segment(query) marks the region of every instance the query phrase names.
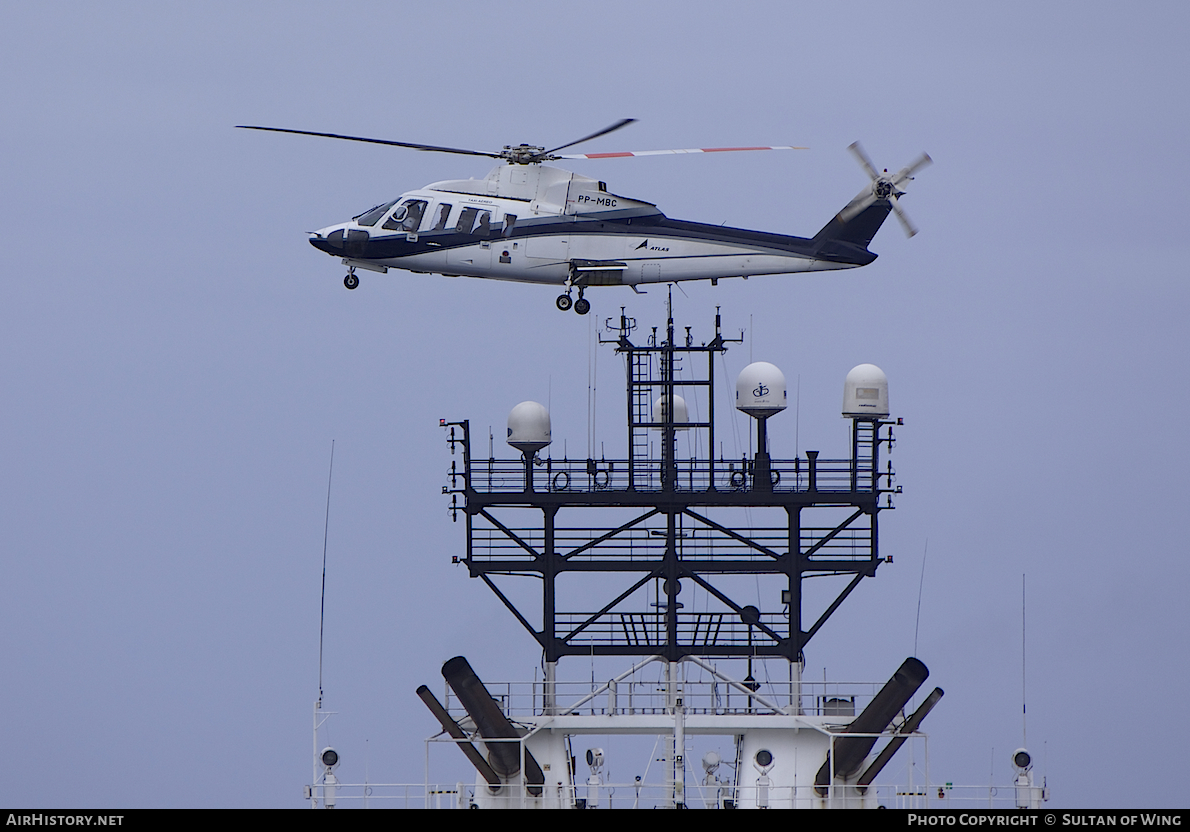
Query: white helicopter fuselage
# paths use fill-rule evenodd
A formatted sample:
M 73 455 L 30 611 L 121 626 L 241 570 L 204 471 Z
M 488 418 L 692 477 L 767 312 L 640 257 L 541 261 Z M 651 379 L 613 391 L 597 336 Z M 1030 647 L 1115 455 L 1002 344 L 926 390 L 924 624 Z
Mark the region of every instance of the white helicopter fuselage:
M 865 247 L 890 210 L 889 202 L 880 199 L 846 222 L 838 215 L 812 239 L 669 219 L 653 204 L 609 193 L 603 182 L 542 164 L 509 164 L 496 167 L 485 178 L 436 182 L 345 222 L 312 233 L 312 245 L 343 260 L 352 272 L 357 268 L 385 272 L 389 269 L 577 287 L 603 285 L 628 285 L 839 269 L 865 265 L 877 257 Z M 856 200 L 870 195 L 866 189 Z

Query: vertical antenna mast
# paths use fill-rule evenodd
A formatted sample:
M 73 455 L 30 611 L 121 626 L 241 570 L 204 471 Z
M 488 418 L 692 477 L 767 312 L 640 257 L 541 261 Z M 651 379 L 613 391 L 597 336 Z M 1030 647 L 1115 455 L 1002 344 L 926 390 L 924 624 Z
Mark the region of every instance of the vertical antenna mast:
M 914 650 L 913 654 L 916 658 L 918 650 L 918 639 L 922 593 L 924 585 L 924 575 L 926 560 L 928 553 L 928 537 L 925 542 L 921 572 L 919 583 L 919 593 L 916 618 L 915 629 Z
M 332 443 L 328 476 L 328 491 L 326 509 L 326 517 L 324 527 L 324 542 L 320 612 L 319 663 L 319 688 L 318 707 L 321 707 L 323 695 L 322 673 L 323 667 L 323 641 L 325 614 L 325 595 L 327 548 L 329 533 L 329 514 L 333 468 L 334 439 Z

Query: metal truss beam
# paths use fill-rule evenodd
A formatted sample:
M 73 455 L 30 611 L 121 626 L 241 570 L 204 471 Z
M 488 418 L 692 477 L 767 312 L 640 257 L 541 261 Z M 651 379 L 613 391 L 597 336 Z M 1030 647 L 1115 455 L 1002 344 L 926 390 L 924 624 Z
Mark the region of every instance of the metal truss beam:
M 855 520 L 866 513 L 862 509 L 858 510 L 842 523 L 837 526 L 805 552 L 801 556 L 807 559 L 820 549 L 827 543 L 839 534 Z
M 738 614 L 742 613 L 742 608 L 712 585 L 696 575 L 691 573 L 686 573 L 689 577 L 725 604 L 730 607 Z M 762 623 L 757 622 L 748 626 L 754 626 L 761 631 L 765 633 L 778 643 L 785 641 L 785 639 Z
M 539 631 L 535 630 L 532 626 L 491 580 L 487 575 L 478 575 L 497 596 L 524 627 L 540 642 L 542 639 L 542 635 Z
M 478 513 L 490 522 L 510 539 L 515 542 L 536 559 L 540 558 L 541 554 L 520 538 L 516 533 L 509 529 L 501 523 L 486 510 L 480 510 Z
M 562 560 L 568 560 L 574 556 L 594 547 L 599 544 L 608 540 L 622 532 L 630 529 L 642 522 L 660 513 L 660 509 L 654 508 L 653 510 L 615 529 L 608 532 L 600 537 L 585 544 L 561 556 Z
M 854 577 L 843 591 L 822 614 L 809 631 L 804 634 L 802 638 L 803 644 L 809 641 L 819 630 L 825 623 L 828 618 L 840 605 L 865 576 L 862 572 Z
M 742 543 L 774 559 L 779 559 L 782 555 L 762 545 L 695 512 L 687 509 L 682 513 L 708 526 L 715 529 L 721 533 Z
M 751 561 L 705 560 L 683 559 L 679 561 L 683 569 L 691 573 L 712 574 L 784 575 L 788 573 L 784 566 L 784 556 L 780 563 L 758 560 Z M 558 566 L 557 573 L 572 572 L 640 572 L 658 569 L 665 563 L 662 558 L 632 560 L 571 562 Z M 872 576 L 879 561 L 865 559 L 853 561 L 836 560 L 804 562 L 799 572 L 820 575 L 862 573 L 866 576 Z M 474 560 L 468 565 L 473 577 L 483 574 L 519 574 L 540 578 L 542 573 L 526 560 Z
M 567 642 L 592 624 L 629 596 L 646 584 L 650 580 L 661 576 L 661 571 L 657 570 L 645 576 L 602 608 L 565 636 L 559 639 L 563 642 Z

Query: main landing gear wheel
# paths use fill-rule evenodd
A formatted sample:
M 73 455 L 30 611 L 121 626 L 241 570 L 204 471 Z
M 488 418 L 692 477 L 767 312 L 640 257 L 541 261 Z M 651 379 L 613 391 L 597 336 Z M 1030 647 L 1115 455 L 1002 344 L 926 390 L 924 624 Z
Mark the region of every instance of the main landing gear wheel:
M 557 308 L 561 311 L 566 311 L 570 309 L 573 303 L 572 299 L 568 293 L 557 296 L 556 303 Z
M 357 288 L 359 284 L 359 278 L 353 273 L 349 273 L 344 279 L 343 283 L 346 288 L 350 290 L 353 290 Z
M 580 297 L 574 304 L 574 311 L 580 315 L 586 315 L 590 310 L 590 301 Z

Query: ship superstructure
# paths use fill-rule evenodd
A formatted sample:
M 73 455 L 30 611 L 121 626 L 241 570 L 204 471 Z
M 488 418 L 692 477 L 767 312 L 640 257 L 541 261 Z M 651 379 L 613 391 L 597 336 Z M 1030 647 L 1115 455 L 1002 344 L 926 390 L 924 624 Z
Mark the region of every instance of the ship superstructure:
M 717 311 L 712 338 L 698 343 L 688 327 L 677 332 L 671 313 L 664 329 L 638 338 L 635 321 L 622 310 L 619 320 L 609 319 L 600 340 L 623 356 L 626 373 L 627 457 L 571 460 L 543 454 L 552 442 L 549 412 L 537 402 L 523 402 L 510 413 L 507 440 L 520 458 L 477 458 L 470 421 L 442 421 L 453 457 L 447 486 L 452 516 L 465 526 L 465 550 L 456 560 L 486 584 L 541 648 L 542 674 L 530 682 L 485 685 L 463 655 L 444 663 L 441 699 L 426 684 L 416 691 L 442 729 L 430 740 L 457 745 L 476 770 L 475 783 L 432 786 L 428 772 L 421 804 L 489 808 L 663 807 L 772 808 L 938 807 L 957 795 L 930 785 L 922 721 L 944 694 L 936 687 L 911 708 L 929 673 L 920 659 L 905 658 L 885 684 L 847 684 L 803 679 L 805 648 L 854 589 L 880 567 L 878 518 L 900 491 L 888 456 L 895 442 L 886 377 L 870 363 L 854 368 L 845 379 L 843 415 L 850 420 L 850 456 L 831 460 L 814 451 L 779 460 L 768 453 L 767 421 L 788 405 L 782 371 L 764 361 L 748 365 L 735 381 L 735 407 L 755 421 L 755 451 L 732 460 L 716 454 L 716 358 L 739 340 L 724 337 Z M 618 737 L 655 739 L 643 776 L 619 780 L 606 774 L 615 751 L 593 743 Z M 600 684 L 562 681 L 558 663 L 570 657 L 621 657 L 625 670 Z M 909 782 L 884 792 L 873 781 L 908 740 L 921 744 L 924 768 L 908 766 Z M 1033 785 L 1029 755 L 1019 750 L 1016 805 L 1038 807 L 1045 793 Z M 838 589 L 822 607 L 809 608 L 802 581 L 833 575 Z M 315 803 L 347 794 L 328 765 L 319 786 L 306 792 Z M 757 681 L 753 663 L 776 661 L 788 671 Z M 687 756 L 712 736 L 731 752 L 706 751 L 696 763 Z M 685 456 L 677 449 L 680 436 L 694 437 Z M 533 603 L 513 581 L 535 586 Z M 742 679 L 723 671 L 720 665 L 746 670 Z

